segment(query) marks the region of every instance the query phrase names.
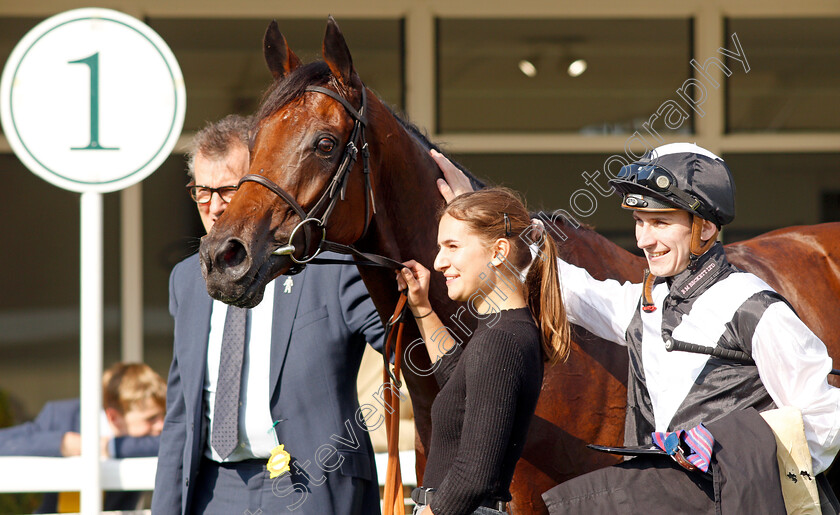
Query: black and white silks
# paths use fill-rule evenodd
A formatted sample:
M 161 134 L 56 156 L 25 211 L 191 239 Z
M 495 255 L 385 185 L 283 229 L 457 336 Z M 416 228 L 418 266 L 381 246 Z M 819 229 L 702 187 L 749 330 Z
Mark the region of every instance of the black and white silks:
M 641 308 L 642 284 L 595 280 L 583 269 L 558 259 L 562 290 L 569 320 L 602 338 L 628 347 L 630 361 L 625 445 L 649 444 L 651 431 L 671 431 L 713 421 L 732 411 L 752 407 L 759 411 L 791 405 L 801 411 L 815 473 L 822 472 L 829 466 L 840 448 L 840 390 L 827 385 L 827 376 L 833 365 L 824 344 L 799 318 L 783 298 L 757 276 L 737 269 L 727 261 L 722 246 L 718 243 L 699 259 L 696 266 L 668 280 L 658 279 L 653 289 L 654 312 L 644 312 Z M 666 350 L 665 342 L 671 339 L 706 346 L 744 351 L 754 359 L 755 366 L 701 354 Z

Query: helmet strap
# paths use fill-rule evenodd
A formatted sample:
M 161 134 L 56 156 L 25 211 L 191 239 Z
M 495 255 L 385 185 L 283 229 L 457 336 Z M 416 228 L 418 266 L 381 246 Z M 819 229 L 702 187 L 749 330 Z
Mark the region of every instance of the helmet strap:
M 719 231 L 717 228 L 711 237 L 704 243 L 701 236 L 704 223 L 704 219 L 697 215 L 692 215 L 692 223 L 690 249 L 691 259 L 692 263 L 699 257 L 706 253 L 714 244 L 717 239 Z
M 645 312 L 649 313 L 655 311 L 656 307 L 652 297 L 653 284 L 656 278 L 657 277 L 650 273 L 649 269 L 645 269 L 643 282 L 642 309 Z

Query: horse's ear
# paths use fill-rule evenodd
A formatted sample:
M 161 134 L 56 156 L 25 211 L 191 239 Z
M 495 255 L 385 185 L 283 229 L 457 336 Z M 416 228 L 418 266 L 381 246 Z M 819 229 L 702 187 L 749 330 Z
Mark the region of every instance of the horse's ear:
M 301 65 L 301 61 L 289 47 L 285 38 L 279 30 L 276 20 L 274 20 L 269 24 L 264 37 L 264 56 L 269 69 L 275 79 L 281 79 L 286 76 Z
M 332 73 L 339 81 L 343 86 L 348 87 L 355 85 L 353 79 L 355 73 L 350 52 L 342 33 L 333 17 L 329 16 L 328 18 L 326 31 L 322 49 L 323 56 Z

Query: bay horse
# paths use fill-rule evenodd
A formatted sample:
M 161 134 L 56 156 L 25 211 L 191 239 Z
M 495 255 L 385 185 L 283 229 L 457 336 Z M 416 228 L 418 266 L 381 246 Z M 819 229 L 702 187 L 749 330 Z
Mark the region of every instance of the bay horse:
M 354 68 L 348 45 L 334 20 L 329 17 L 323 44 L 323 60 L 303 65 L 272 21 L 264 37 L 264 56 L 274 79 L 257 114 L 257 126 L 251 144 L 250 179 L 242 183 L 236 196 L 200 245 L 200 260 L 210 296 L 237 306 L 250 307 L 260 302 L 266 283 L 314 256 L 320 238 L 341 243 L 400 262 L 415 259 L 429 268 L 435 257 L 437 225 L 433 214 L 444 204 L 434 181 L 443 175 L 428 153 L 433 146 L 415 127 L 399 118 L 364 86 Z M 626 398 L 627 350 L 599 339 L 576 326 L 570 358 L 564 363 L 546 367 L 540 400 L 511 487 L 513 510 L 518 513 L 546 513 L 540 494 L 566 479 L 618 462 L 618 458 L 588 450 L 585 443 L 616 445 L 622 442 Z M 840 356 L 840 276 L 840 223 L 782 230 L 727 247 L 733 263 L 758 274 L 790 300 L 807 324 L 826 342 L 832 355 Z M 583 226 L 573 227 L 559 216 L 553 219 L 562 259 L 587 269 L 596 279 L 641 280 L 644 261 Z M 439 387 L 428 373 L 430 362 L 424 350 L 403 356 L 403 369 L 415 410 L 418 479 L 421 484 L 430 432 L 430 407 Z M 430 287 L 430 302 L 450 330 L 464 341 L 477 322 L 447 297 L 443 279 L 436 273 Z M 393 312 L 398 294 L 393 270 L 359 267 L 363 279 L 383 320 Z M 406 342 L 420 338 L 415 324 L 406 324 Z M 324 221 L 325 233 L 321 236 L 318 221 Z

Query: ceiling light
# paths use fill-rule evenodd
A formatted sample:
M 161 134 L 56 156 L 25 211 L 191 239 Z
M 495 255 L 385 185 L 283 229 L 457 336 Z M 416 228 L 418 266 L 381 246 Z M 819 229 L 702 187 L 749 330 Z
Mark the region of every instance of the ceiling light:
M 532 78 L 536 76 L 538 71 L 535 65 L 531 60 L 527 59 L 523 59 L 519 61 L 518 66 L 519 70 L 527 77 Z
M 577 77 L 584 73 L 588 66 L 588 62 L 584 59 L 575 59 L 568 65 L 567 70 L 568 75 L 572 77 Z

